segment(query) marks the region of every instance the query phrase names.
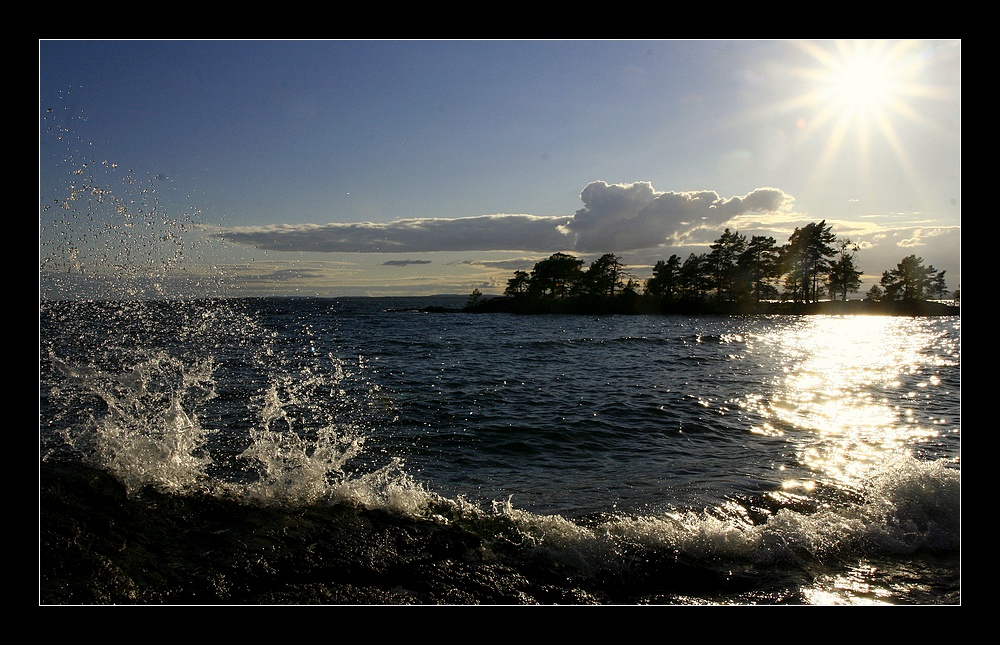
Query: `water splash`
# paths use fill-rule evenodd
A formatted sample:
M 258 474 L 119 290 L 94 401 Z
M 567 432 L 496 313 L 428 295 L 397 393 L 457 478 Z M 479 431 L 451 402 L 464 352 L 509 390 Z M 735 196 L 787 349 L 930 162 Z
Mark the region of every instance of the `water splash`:
M 115 373 L 102 371 L 95 368 L 73 366 L 50 352 L 50 359 L 58 371 L 68 379 L 68 386 L 61 391 L 72 392 L 71 400 L 95 396 L 104 403 L 102 412 L 95 412 L 93 406 L 88 421 L 63 428 L 62 433 L 66 444 L 85 460 L 111 472 L 132 492 L 150 484 L 177 491 L 190 490 L 206 477 L 205 468 L 211 461 L 205 450 L 206 433 L 193 409 L 215 396 L 211 358 L 188 365 L 163 353 L 152 355 L 125 372 Z
M 201 235 L 200 213 L 167 177 L 149 176 L 99 157 L 100 147 L 82 137 L 87 117 L 54 105 L 42 115 L 42 149 L 60 171 L 43 176 L 40 188 L 40 315 L 47 318 L 40 344 L 42 414 L 40 444 L 43 459 L 68 456 L 110 471 L 133 493 L 150 486 L 183 493 L 206 492 L 229 495 L 258 503 L 307 504 L 340 496 L 376 503 L 412 506 L 404 497 L 420 497 L 419 488 L 404 475 L 402 461 L 352 470 L 351 463 L 364 456 L 366 434 L 375 426 L 370 403 L 379 395 L 360 364 L 353 370 L 337 356 L 316 354 L 313 329 L 301 329 L 302 344 L 283 345 L 268 323 L 242 311 L 239 301 L 217 301 L 239 291 L 209 257 L 220 257 L 209 236 Z
M 240 458 L 260 465 L 258 480 L 247 487 L 246 493 L 257 500 L 290 503 L 313 503 L 327 497 L 331 485 L 343 481 L 347 476 L 345 469 L 348 462 L 362 452 L 365 439 L 361 429 L 348 424 L 341 428 L 327 424 L 314 431 L 309 438 L 297 433 L 296 421 L 313 422 L 316 415 L 328 416 L 316 406 L 319 399 L 312 398 L 318 388 L 328 384 L 331 394 L 338 393 L 344 373 L 338 361 L 334 361 L 335 368 L 330 384 L 321 376 L 306 370 L 302 380 L 294 381 L 285 376 L 282 383 L 271 383 L 260 399 L 260 425 L 250 431 L 250 446 L 240 454 Z M 303 406 L 312 413 L 309 418 L 297 418 L 292 408 Z

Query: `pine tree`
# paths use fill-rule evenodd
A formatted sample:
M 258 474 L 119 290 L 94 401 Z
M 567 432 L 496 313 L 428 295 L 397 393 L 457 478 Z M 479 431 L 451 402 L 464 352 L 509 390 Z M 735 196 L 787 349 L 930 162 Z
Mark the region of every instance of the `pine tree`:
M 838 253 L 839 257 L 831 263 L 827 281 L 827 285 L 831 299 L 837 300 L 838 296 L 845 302 L 849 293 L 854 293 L 860 288 L 862 271 L 858 270 L 854 262 L 854 257 L 858 247 L 847 240 L 840 242 Z
M 784 249 L 784 270 L 787 275 L 785 283 L 795 301 L 814 302 L 818 300 L 820 276 L 827 275 L 830 267 L 830 260 L 837 252 L 833 245 L 836 241 L 836 236 L 831 232 L 831 228 L 824 220 L 819 223 L 811 223 L 802 228 L 795 229 Z
M 895 269 L 883 272 L 880 283 L 884 290 L 886 300 L 918 301 L 934 297 L 939 297 L 947 290 L 944 280 L 945 271 L 938 272 L 932 265 L 925 267 L 923 263 L 923 259 L 914 255 L 910 255 L 901 260 Z

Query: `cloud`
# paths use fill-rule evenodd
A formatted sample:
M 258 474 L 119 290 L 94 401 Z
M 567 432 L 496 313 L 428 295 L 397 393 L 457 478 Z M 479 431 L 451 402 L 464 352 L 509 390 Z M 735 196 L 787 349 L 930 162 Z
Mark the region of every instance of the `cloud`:
M 703 227 L 713 227 L 741 215 L 781 210 L 793 200 L 790 196 L 775 188 L 759 188 L 744 196 L 724 199 L 713 191 L 680 192 L 656 192 L 649 182 L 610 185 L 601 181 L 589 184 L 580 195 L 584 205 L 564 229 L 576 237 L 575 250 L 587 252 L 620 252 L 654 247 Z
M 895 244 L 897 247 L 904 248 L 920 247 L 926 244 L 922 239 L 921 232 L 918 230 L 914 232 L 912 237 L 901 240 Z
M 492 270 L 524 270 L 531 269 L 536 263 L 545 257 L 522 257 L 497 260 L 463 260 L 456 263 L 459 264 Z
M 608 184 L 600 180 L 588 185 L 580 195 L 584 205 L 564 229 L 576 237 L 575 250 L 582 251 L 615 253 L 654 247 L 671 240 L 675 240 L 699 228 L 715 226 L 740 215 L 781 210 L 793 199 L 777 188 L 759 188 L 742 197 L 722 198 L 713 190 L 676 193 L 655 191 L 649 182 L 638 182 L 630 184 Z
M 429 264 L 433 261 L 427 260 L 388 260 L 390 261 L 383 262 L 381 266 L 402 266 L 415 265 Z
M 517 214 L 513 215 L 486 215 L 451 219 L 437 218 L 405 219 L 387 223 L 348 223 L 281 225 L 221 229 L 212 234 L 217 238 L 266 250 L 320 252 L 403 253 L 449 251 L 529 250 L 548 251 L 567 247 L 568 239 L 557 228 L 569 219 Z
M 524 214 L 502 214 L 453 218 L 414 218 L 385 223 L 347 223 L 280 225 L 226 228 L 215 231 L 213 237 L 266 250 L 310 252 L 408 253 L 447 251 L 522 251 L 548 253 L 559 251 L 599 252 L 619 252 L 652 248 L 682 237 L 702 227 L 713 227 L 741 215 L 783 210 L 793 199 L 777 188 L 759 188 L 746 195 L 723 199 L 714 191 L 679 192 L 657 192 L 648 181 L 614 185 L 598 180 L 587 185 L 580 194 L 584 205 L 573 216 L 547 217 Z
M 911 237 L 903 239 L 897 242 L 896 246 L 903 248 L 920 247 L 928 245 L 928 238 L 938 237 L 947 233 L 948 229 L 943 228 L 931 229 L 916 228 L 912 233 Z

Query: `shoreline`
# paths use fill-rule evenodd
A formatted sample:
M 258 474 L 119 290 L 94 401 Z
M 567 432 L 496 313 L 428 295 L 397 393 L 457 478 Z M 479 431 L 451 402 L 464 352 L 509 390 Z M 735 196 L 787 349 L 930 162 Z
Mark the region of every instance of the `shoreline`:
M 960 316 L 960 306 L 928 301 L 904 301 L 878 302 L 866 300 L 826 301 L 811 303 L 759 303 L 747 304 L 725 303 L 652 303 L 641 299 L 633 300 L 590 302 L 567 300 L 532 300 L 502 296 L 484 300 L 470 306 L 460 307 L 431 306 L 417 309 L 426 313 L 505 313 L 523 315 L 556 314 L 585 315 L 605 315 L 610 314 L 631 315 L 864 315 L 925 316 Z

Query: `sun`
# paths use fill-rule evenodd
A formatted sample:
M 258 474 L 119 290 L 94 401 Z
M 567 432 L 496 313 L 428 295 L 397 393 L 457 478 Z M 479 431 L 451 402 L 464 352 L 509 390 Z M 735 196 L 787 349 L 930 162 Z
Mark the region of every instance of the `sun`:
M 801 140 L 821 138 L 823 145 L 816 163 L 816 176 L 820 181 L 840 162 L 847 159 L 863 175 L 870 175 L 870 164 L 875 162 L 877 149 L 887 151 L 913 182 L 916 177 L 906 144 L 908 127 L 920 127 L 929 132 L 941 127 L 922 112 L 921 107 L 929 101 L 937 102 L 954 100 L 954 86 L 936 84 L 923 77 L 933 58 L 933 43 L 910 40 L 857 40 L 853 41 L 799 41 L 793 43 L 804 57 L 791 71 L 793 86 L 800 90 L 782 106 L 801 116 L 796 120 Z
M 914 45 L 911 41 L 837 41 L 833 44 L 804 41 L 796 44 L 813 59 L 808 66 L 800 70 L 800 74 L 808 83 L 808 89 L 800 98 L 802 103 L 813 106 L 817 110 L 810 120 L 814 128 L 833 124 L 835 130 L 844 133 L 849 129 L 871 135 L 870 129 L 876 126 L 891 138 L 894 116 L 908 112 L 906 98 L 913 88 L 906 83 L 914 76 L 919 59 L 911 56 Z
M 828 100 L 835 110 L 852 117 L 866 119 L 879 114 L 891 105 L 900 90 L 900 70 L 889 57 L 867 48 L 859 47 L 845 52 L 842 60 L 836 61 L 826 74 L 825 87 L 821 92 L 828 95 Z

